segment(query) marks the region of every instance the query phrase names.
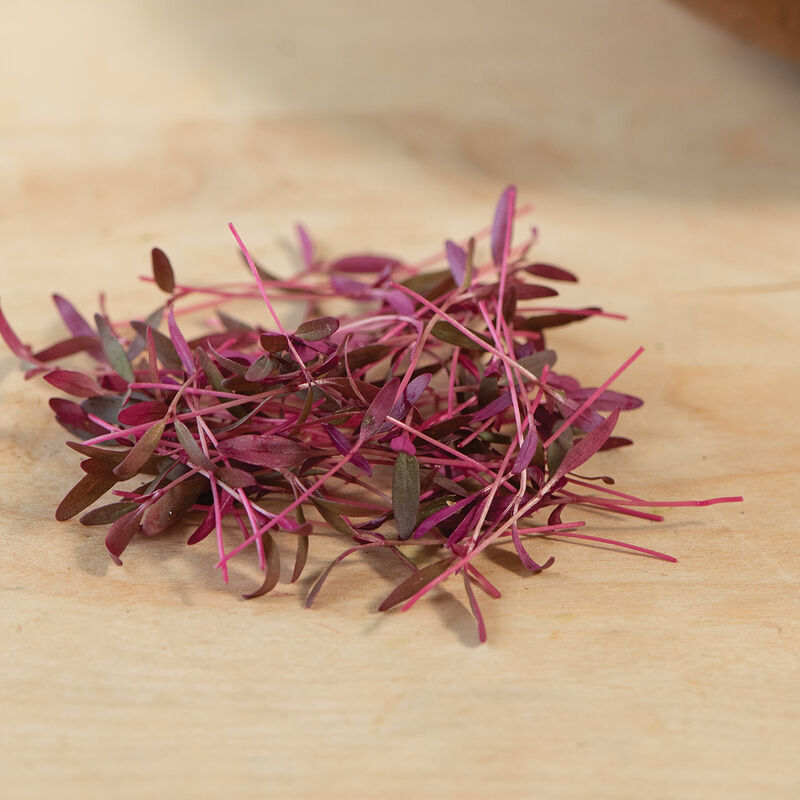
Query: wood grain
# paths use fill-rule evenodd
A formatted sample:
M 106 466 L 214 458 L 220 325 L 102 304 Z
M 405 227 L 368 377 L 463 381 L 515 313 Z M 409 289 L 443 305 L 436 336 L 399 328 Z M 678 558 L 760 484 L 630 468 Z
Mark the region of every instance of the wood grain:
M 644 396 L 647 404 L 622 422 L 637 447 L 596 458 L 622 487 L 656 499 L 745 494 L 744 505 L 675 510 L 661 526 L 595 517 L 592 528 L 678 556 L 674 565 L 567 542 L 539 544 L 533 556 L 556 555 L 554 568 L 531 579 L 509 572 L 502 557 L 487 569 L 505 596 L 484 604 L 490 640 L 479 648 L 465 599 L 455 585 L 405 614 L 375 612 L 399 572 L 390 560 L 364 558 L 334 571 L 313 612 L 302 609 L 304 590 L 335 550 L 333 543 L 314 548 L 307 580 L 258 601 L 238 600 L 257 578 L 238 565 L 227 589 L 213 569 L 213 545 L 187 548 L 177 535 L 132 546 L 122 569 L 110 564 L 97 531 L 52 520 L 55 506 L 78 470 L 50 418 L 44 386 L 24 384 L 13 357 L 0 351 L 0 599 L 0 768 L 4 796 L 15 798 L 330 797 L 795 798 L 800 791 L 796 746 L 800 732 L 797 470 L 800 442 L 796 420 L 800 195 L 800 74 L 729 39 L 669 3 L 579 2 L 308 4 L 77 2 L 7 3 L 0 39 L 5 64 L 0 73 L 0 290 L 4 310 L 25 340 L 42 345 L 59 334 L 48 293 L 59 290 L 87 312 L 95 310 L 97 287 L 107 288 L 112 314 L 155 306 L 155 291 L 137 281 L 155 244 L 167 251 L 180 277 L 200 284 L 240 268 L 225 224 L 232 218 L 259 258 L 280 266 L 293 222 L 302 217 L 328 252 L 374 248 L 416 258 L 487 223 L 498 191 L 511 179 L 537 207 L 530 221 L 541 229 L 540 257 L 578 271 L 583 281 L 563 293 L 567 303 L 597 303 L 630 315 L 627 324 L 601 320 L 553 335 L 563 368 L 591 384 L 608 376 L 640 343 L 647 351 L 619 388 Z

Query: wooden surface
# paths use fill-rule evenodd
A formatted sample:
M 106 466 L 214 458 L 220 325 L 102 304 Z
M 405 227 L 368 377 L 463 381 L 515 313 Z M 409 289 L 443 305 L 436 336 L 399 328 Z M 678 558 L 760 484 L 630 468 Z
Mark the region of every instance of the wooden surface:
M 51 518 L 78 469 L 50 416 L 43 384 L 23 385 L 14 357 L 0 351 L 0 553 L 0 773 L 4 798 L 314 797 L 789 798 L 799 797 L 798 460 L 800 229 L 800 72 L 737 42 L 669 3 L 650 2 L 359 3 L 9 2 L 0 27 L 0 289 L 4 309 L 25 341 L 44 345 L 60 334 L 48 293 L 58 289 L 89 313 L 102 286 L 116 315 L 155 305 L 153 290 L 138 282 L 153 244 L 168 250 L 181 276 L 199 283 L 240 269 L 225 224 L 233 219 L 260 257 L 279 264 L 292 222 L 302 217 L 329 251 L 377 248 L 416 258 L 487 223 L 499 189 L 514 179 L 542 232 L 539 256 L 576 270 L 583 278 L 564 298 L 626 312 L 630 322 L 598 321 L 553 335 L 563 364 L 588 383 L 603 379 L 641 343 L 648 352 L 619 385 L 647 400 L 621 424 L 638 445 L 596 459 L 626 489 L 657 499 L 744 494 L 745 505 L 673 510 L 662 525 L 595 517 L 593 530 L 671 552 L 678 565 L 563 542 L 540 543 L 534 554 L 557 556 L 554 569 L 530 579 L 489 566 L 505 597 L 485 604 L 490 640 L 480 648 L 459 587 L 421 603 L 409 614 L 375 612 L 396 574 L 390 562 L 366 559 L 334 572 L 313 612 L 300 607 L 308 580 L 259 601 L 238 599 L 253 579 L 239 570 L 227 589 L 213 568 L 213 545 L 186 549 L 179 536 L 133 545 L 122 569 L 109 563 L 99 532 Z M 309 581 L 333 550 L 315 549 Z

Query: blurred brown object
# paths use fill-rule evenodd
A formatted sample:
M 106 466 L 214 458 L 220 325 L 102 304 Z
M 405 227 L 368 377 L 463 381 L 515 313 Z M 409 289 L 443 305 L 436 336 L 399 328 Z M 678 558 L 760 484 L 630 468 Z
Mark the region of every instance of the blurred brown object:
M 676 0 L 684 5 L 735 33 L 742 38 L 794 59 L 800 62 L 800 2 L 796 0 Z

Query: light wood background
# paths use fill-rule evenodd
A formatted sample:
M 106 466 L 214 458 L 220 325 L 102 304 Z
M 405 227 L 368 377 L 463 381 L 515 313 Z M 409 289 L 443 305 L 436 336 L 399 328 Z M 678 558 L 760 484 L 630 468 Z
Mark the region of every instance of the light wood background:
M 564 293 L 570 304 L 596 303 L 629 314 L 629 322 L 596 321 L 552 336 L 564 366 L 588 383 L 601 380 L 641 343 L 648 351 L 619 385 L 647 402 L 620 424 L 638 445 L 595 460 L 626 489 L 657 499 L 744 494 L 744 505 L 674 510 L 662 525 L 593 517 L 593 530 L 667 551 L 680 559 L 675 565 L 592 547 L 543 541 L 534 552 L 557 557 L 554 569 L 531 579 L 489 566 L 505 597 L 483 603 L 491 639 L 480 648 L 459 587 L 419 604 L 411 613 L 380 615 L 374 610 L 399 573 L 378 556 L 334 571 L 313 612 L 300 607 L 309 580 L 252 603 L 238 599 L 254 578 L 239 568 L 227 589 L 213 568 L 214 544 L 186 549 L 179 535 L 132 545 L 121 570 L 109 563 L 99 530 L 53 521 L 53 509 L 79 470 L 47 408 L 43 384 L 23 385 L 14 357 L 0 351 L 0 794 L 10 798 L 314 797 L 793 798 L 800 796 L 798 436 L 800 240 L 800 73 L 797 67 L 750 49 L 672 5 L 654 0 L 358 3 L 143 1 L 6 2 L 0 34 L 0 289 L 4 310 L 25 340 L 41 346 L 61 334 L 48 293 L 58 290 L 92 313 L 98 288 L 107 289 L 111 314 L 138 313 L 156 304 L 154 290 L 138 282 L 154 244 L 169 252 L 180 277 L 199 283 L 241 273 L 226 225 L 232 219 L 261 259 L 280 265 L 293 221 L 303 219 L 329 253 L 372 248 L 417 258 L 488 223 L 498 191 L 515 180 L 542 233 L 539 256 L 578 271 L 583 282 Z M 309 581 L 335 550 L 316 546 Z

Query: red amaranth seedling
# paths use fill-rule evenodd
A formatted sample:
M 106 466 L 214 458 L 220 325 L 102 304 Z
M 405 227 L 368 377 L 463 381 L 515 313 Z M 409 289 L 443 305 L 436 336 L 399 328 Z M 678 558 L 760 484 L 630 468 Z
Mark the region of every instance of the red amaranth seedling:
M 310 607 L 332 568 L 353 553 L 384 548 L 400 560 L 409 574 L 380 604 L 380 611 L 402 604 L 404 611 L 453 574 L 460 573 L 482 642 L 487 634 L 473 584 L 495 599 L 501 593 L 478 568 L 478 556 L 489 547 L 512 547 L 524 568 L 536 574 L 553 564 L 552 556 L 540 564 L 525 548 L 537 540 L 576 539 L 616 546 L 670 562 L 671 556 L 632 544 L 578 532 L 584 521 L 561 521 L 562 510 L 570 505 L 659 521 L 664 518 L 642 507 L 704 505 L 742 500 L 732 496 L 699 501 L 654 502 L 615 490 L 610 477 L 587 478 L 577 472 L 596 452 L 632 443 L 614 432 L 620 413 L 641 406 L 640 399 L 608 388 L 644 351 L 639 348 L 596 389 L 556 370 L 556 353 L 545 344 L 546 330 L 597 316 L 622 318 L 595 307 L 576 309 L 540 305 L 559 294 L 549 283 L 577 280 L 571 272 L 527 258 L 537 232 L 515 247 L 512 242 L 516 189 L 509 186 L 500 197 L 489 235 L 491 261 L 477 264 L 474 237 L 461 245 L 447 240 L 443 252 L 416 267 L 383 255 L 350 255 L 330 261 L 319 258 L 304 227 L 296 227 L 303 268 L 290 280 L 279 279 L 254 262 L 234 226 L 230 226 L 254 281 L 199 288 L 177 283 L 168 257 L 159 249 L 152 250 L 152 280 L 169 298 L 147 318 L 120 323 L 98 314 L 93 328 L 64 297 L 53 298 L 70 336 L 36 353 L 19 340 L 0 311 L 0 331 L 10 349 L 27 364 L 26 378 L 37 375 L 81 402 L 56 397 L 49 401 L 58 422 L 77 440 L 67 444 L 82 456 L 83 476 L 58 505 L 56 519 L 69 520 L 111 491 L 116 500 L 82 514 L 83 525 L 109 525 L 105 545 L 116 564 L 134 537 L 159 535 L 180 522 L 191 527 L 188 543 L 195 546 L 215 532 L 219 567 L 226 582 L 228 560 L 251 549 L 265 575 L 261 586 L 245 597 L 265 595 L 279 583 L 281 554 L 270 532 L 279 529 L 296 540 L 292 582 L 303 574 L 312 536 L 332 529 L 352 544 L 321 573 L 306 598 Z M 261 298 L 272 320 L 268 328 L 235 319 L 220 309 L 227 301 Z M 176 316 L 203 308 L 218 312 L 212 330 L 187 341 Z M 276 299 L 306 303 L 309 317 L 291 332 L 285 328 L 274 309 Z M 338 317 L 318 315 L 331 297 L 347 298 L 354 311 Z M 94 364 L 85 372 L 52 364 L 83 352 Z M 377 477 L 391 468 L 391 486 Z M 158 330 L 165 316 L 167 334 Z

